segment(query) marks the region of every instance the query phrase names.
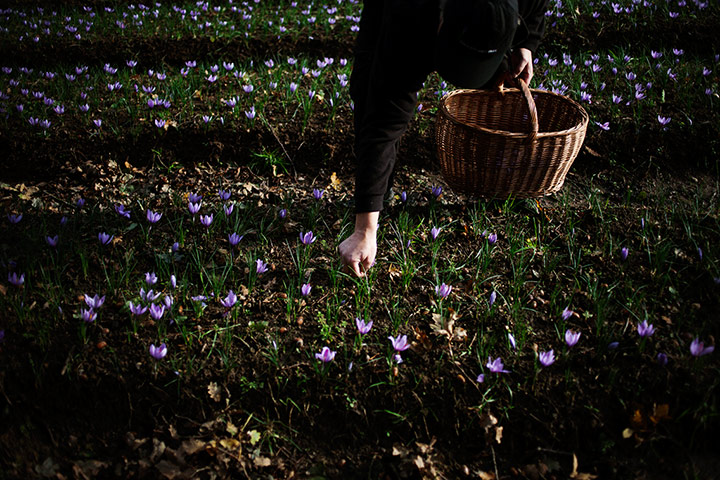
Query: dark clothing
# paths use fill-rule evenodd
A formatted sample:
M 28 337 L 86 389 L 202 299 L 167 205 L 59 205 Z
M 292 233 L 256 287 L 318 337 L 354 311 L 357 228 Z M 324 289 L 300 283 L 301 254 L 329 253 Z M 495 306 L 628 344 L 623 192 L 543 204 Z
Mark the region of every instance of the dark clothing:
M 435 70 L 433 55 L 440 19 L 440 0 L 365 0 L 362 12 L 353 68 L 350 81 L 350 92 L 354 105 L 356 171 L 355 202 L 356 213 L 382 211 L 383 197 L 391 184 L 399 140 L 407 128 L 416 108 L 417 94 L 429 74 Z M 535 53 L 544 32 L 545 14 L 549 0 L 518 0 L 518 7 L 525 28 L 517 29 L 514 48 L 526 48 Z

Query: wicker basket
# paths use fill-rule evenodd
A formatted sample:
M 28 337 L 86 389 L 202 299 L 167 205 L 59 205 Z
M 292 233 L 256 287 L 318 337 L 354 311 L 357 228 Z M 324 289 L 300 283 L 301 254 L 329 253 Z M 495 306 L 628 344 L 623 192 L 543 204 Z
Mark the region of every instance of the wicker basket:
M 518 197 L 537 197 L 552 194 L 562 187 L 566 174 L 582 146 L 588 122 L 588 115 L 580 105 L 564 96 L 541 90 L 530 89 L 520 80 L 520 89 L 508 89 L 501 91 L 469 90 L 457 90 L 447 94 L 442 100 L 436 128 L 437 151 L 443 174 L 450 187 L 472 196 L 481 198 Z

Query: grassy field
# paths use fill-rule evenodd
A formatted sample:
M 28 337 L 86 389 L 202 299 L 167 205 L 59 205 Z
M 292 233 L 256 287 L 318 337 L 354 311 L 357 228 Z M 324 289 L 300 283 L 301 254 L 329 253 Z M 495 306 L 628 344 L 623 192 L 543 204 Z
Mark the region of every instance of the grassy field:
M 227 2 L 208 3 L 14 2 L 0 11 L 0 133 L 0 204 L 2 208 L 0 299 L 0 478 L 135 478 L 711 478 L 717 470 L 712 434 L 718 427 L 718 353 L 713 351 L 720 317 L 719 78 L 718 3 L 694 1 L 553 2 L 547 14 L 548 34 L 537 55 L 533 87 L 566 95 L 583 105 L 591 118 L 585 143 L 560 192 L 545 198 L 475 200 L 447 187 L 435 157 L 434 125 L 440 99 L 454 88 L 433 74 L 420 92 L 418 110 L 401 148 L 393 198 L 381 215 L 376 264 L 362 280 L 344 273 L 336 249 L 353 228 L 352 103 L 347 89 L 362 2 Z

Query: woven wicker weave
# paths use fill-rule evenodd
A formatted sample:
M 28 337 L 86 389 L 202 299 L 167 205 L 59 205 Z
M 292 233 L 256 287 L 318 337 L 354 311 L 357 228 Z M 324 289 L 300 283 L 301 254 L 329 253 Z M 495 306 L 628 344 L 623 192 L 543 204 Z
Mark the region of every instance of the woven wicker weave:
M 580 105 L 564 96 L 541 90 L 530 89 L 520 80 L 521 89 L 508 89 L 501 91 L 469 90 L 456 90 L 443 97 L 437 121 L 436 138 L 438 155 L 444 177 L 451 188 L 475 197 L 485 198 L 514 197 L 537 197 L 552 194 L 562 187 L 566 174 L 582 146 L 588 123 L 588 115 Z

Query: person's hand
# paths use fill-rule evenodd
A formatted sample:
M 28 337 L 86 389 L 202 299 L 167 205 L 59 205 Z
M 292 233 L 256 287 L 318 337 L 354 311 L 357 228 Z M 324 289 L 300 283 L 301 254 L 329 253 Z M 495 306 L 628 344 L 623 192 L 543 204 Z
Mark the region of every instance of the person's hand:
M 517 48 L 512 51 L 510 58 L 510 75 L 514 78 L 520 78 L 528 85 L 529 85 L 534 73 L 533 68 L 533 63 L 532 52 L 525 48 Z
M 341 243 L 338 248 L 341 259 L 346 268 L 359 277 L 363 277 L 365 273 L 374 263 L 377 251 L 377 242 L 376 237 L 379 212 L 357 213 L 354 233 Z
M 525 48 L 518 48 L 513 50 L 510 56 L 510 60 L 509 71 L 506 72 L 498 77 L 494 86 L 498 88 L 507 82 L 511 82 L 516 78 L 521 78 L 528 86 L 534 74 L 532 52 Z

